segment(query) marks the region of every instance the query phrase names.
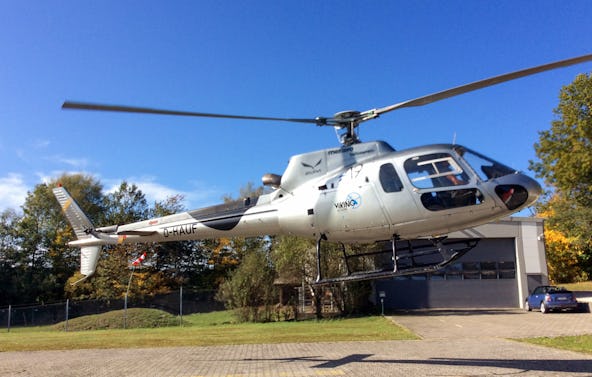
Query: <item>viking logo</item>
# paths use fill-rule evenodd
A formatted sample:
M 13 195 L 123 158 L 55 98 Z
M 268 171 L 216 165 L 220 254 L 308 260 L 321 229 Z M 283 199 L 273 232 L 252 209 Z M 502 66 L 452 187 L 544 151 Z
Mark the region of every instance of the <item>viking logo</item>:
M 362 198 L 360 194 L 354 192 L 349 194 L 348 195 L 345 200 L 341 201 L 342 202 L 333 203 L 335 208 L 339 211 L 341 211 L 351 209 L 355 209 L 360 207 L 362 202 Z
M 322 160 L 323 159 L 319 159 L 318 162 L 317 162 L 313 165 L 303 162 L 301 162 L 302 166 L 308 168 L 312 169 L 311 170 L 306 172 L 305 175 L 315 174 L 316 173 L 320 173 L 321 171 L 321 169 L 317 169 L 317 167 L 321 164 Z

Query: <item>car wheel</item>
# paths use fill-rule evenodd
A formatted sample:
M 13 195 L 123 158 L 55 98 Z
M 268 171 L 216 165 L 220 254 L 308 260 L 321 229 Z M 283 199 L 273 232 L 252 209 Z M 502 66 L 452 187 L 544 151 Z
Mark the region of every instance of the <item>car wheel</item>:
M 540 309 L 541 313 L 545 314 L 548 313 L 549 310 L 546 307 L 544 303 L 545 302 L 541 302 Z
M 525 301 L 525 305 L 524 307 L 526 311 L 531 311 L 532 309 L 529 304 L 528 300 Z

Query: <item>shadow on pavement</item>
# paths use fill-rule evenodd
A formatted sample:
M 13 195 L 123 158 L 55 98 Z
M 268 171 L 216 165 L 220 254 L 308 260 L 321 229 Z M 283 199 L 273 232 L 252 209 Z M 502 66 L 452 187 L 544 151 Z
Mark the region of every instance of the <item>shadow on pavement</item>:
M 288 363 L 293 362 L 309 362 L 317 364 L 310 367 L 315 368 L 337 368 L 356 363 L 375 364 L 409 365 L 440 366 L 453 366 L 477 368 L 479 367 L 488 368 L 500 368 L 517 370 L 522 372 L 535 371 L 570 373 L 580 373 L 592 371 L 592 359 L 565 360 L 551 359 L 546 360 L 528 359 L 515 359 L 511 360 L 499 359 L 444 358 L 414 359 L 410 360 L 400 359 L 372 359 L 373 354 L 352 354 L 342 358 L 333 360 L 317 356 L 286 358 L 256 359 L 244 359 L 241 361 L 275 361 Z

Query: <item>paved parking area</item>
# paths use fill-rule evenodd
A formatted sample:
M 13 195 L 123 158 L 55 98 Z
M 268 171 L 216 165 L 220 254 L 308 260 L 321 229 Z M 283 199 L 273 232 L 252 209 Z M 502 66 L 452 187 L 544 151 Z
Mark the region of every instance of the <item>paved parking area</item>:
M 588 313 L 553 313 L 543 314 L 537 311 L 528 312 L 520 310 L 456 310 L 445 309 L 441 310 L 433 310 L 402 312 L 393 317 L 394 321 L 410 329 L 416 334 L 425 339 L 491 338 L 519 338 L 548 336 L 553 337 L 567 335 L 592 334 L 592 315 Z
M 349 376 L 504 376 L 510 375 L 531 376 L 592 376 L 592 355 L 551 349 L 508 340 L 512 337 L 592 333 L 592 314 L 541 314 L 537 312 L 528 313 L 515 310 L 481 310 L 475 311 L 433 310 L 397 314 L 390 318 L 421 336 L 421 340 L 401 341 L 244 345 L 212 347 L 194 347 L 60 351 L 0 353 L 0 376 L 167 376 L 194 377 Z

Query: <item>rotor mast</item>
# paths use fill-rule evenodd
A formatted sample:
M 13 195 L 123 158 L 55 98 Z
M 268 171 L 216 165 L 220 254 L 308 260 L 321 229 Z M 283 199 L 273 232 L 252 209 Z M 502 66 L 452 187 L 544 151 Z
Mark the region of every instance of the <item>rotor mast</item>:
M 361 142 L 358 135 L 357 129 L 360 123 L 379 117 L 379 116 L 374 109 L 361 112 L 353 110 L 342 111 L 334 114 L 333 118 L 325 120 L 327 125 L 333 125 L 339 135 L 340 130 L 346 130 L 338 136 L 341 144 L 347 146 Z

